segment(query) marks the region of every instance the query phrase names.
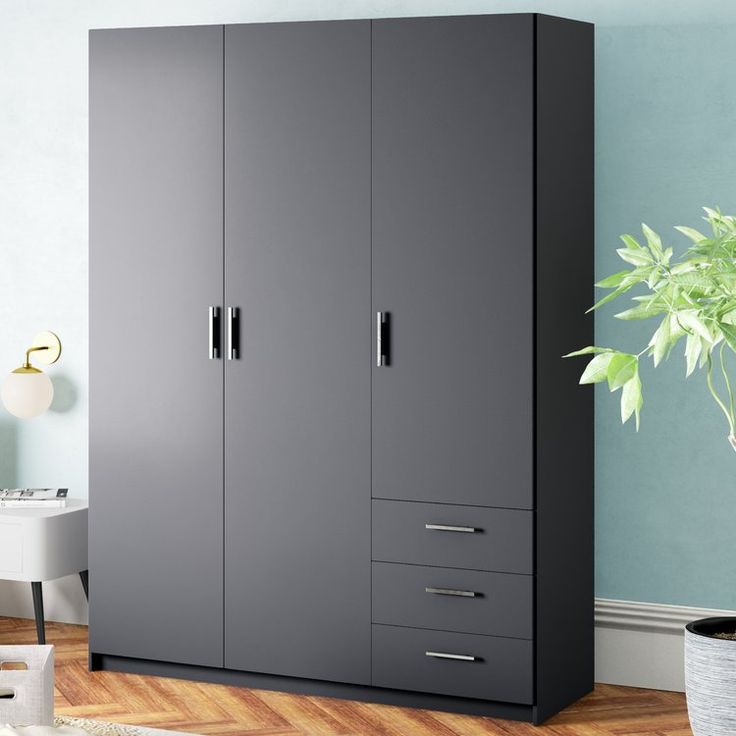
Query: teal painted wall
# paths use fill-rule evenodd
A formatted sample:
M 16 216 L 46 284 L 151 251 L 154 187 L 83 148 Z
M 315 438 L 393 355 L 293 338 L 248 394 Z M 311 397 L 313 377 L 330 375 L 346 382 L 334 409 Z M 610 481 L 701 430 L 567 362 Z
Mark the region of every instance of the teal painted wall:
M 736 455 L 726 440 L 727 424 L 707 391 L 702 372 L 685 379 L 683 346 L 655 371 L 649 363 L 642 376 L 645 400 L 640 433 L 618 424 L 617 396 L 597 388 L 596 414 L 597 594 L 605 597 L 736 609 L 736 573 L 731 552 L 736 529 Z M 637 231 L 642 220 L 664 234 L 676 250 L 685 247 L 686 239 L 671 229 L 676 223 L 698 226 L 701 204 L 719 205 L 726 212 L 736 212 L 736 95 L 728 81 L 729 69 L 736 68 L 733 25 L 599 28 L 597 40 L 597 273 L 602 276 L 622 269 L 614 250 L 618 233 Z M 650 323 L 623 323 L 611 318 L 619 310 L 614 303 L 603 308 L 596 320 L 596 341 L 641 351 L 651 334 Z
M 40 329 L 55 329 L 64 339 L 65 355 L 52 372 L 59 397 L 50 413 L 29 422 L 17 422 L 0 410 L 0 485 L 68 485 L 75 496 L 87 496 L 87 28 L 98 27 L 538 11 L 597 23 L 597 170 L 596 257 L 599 276 L 618 269 L 613 253 L 619 232 L 635 230 L 642 220 L 665 232 L 672 224 L 696 222 L 701 204 L 711 203 L 736 210 L 736 177 L 733 173 L 736 148 L 736 97 L 731 80 L 736 63 L 736 4 L 727 1 L 609 0 L 403 0 L 57 0 L 0 0 L 0 373 L 15 367 L 30 336 Z M 615 398 L 599 390 L 596 401 L 597 594 L 603 597 L 736 608 L 736 587 L 729 553 L 736 526 L 735 456 L 726 443 L 723 423 L 697 375 L 685 385 L 683 364 L 674 357 L 653 376 L 650 368 L 643 371 L 645 406 L 641 433 L 619 425 Z M 610 319 L 612 308 L 597 317 L 598 342 L 635 348 L 645 337 Z M 51 618 L 83 619 L 83 604 L 73 581 L 46 602 Z M 30 603 L 8 584 L 0 585 L 0 613 L 18 612 Z

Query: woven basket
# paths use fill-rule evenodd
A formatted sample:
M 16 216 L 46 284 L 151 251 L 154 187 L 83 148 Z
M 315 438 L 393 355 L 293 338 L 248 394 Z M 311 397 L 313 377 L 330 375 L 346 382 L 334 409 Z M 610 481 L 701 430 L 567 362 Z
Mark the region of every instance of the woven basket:
M 54 663 L 53 646 L 0 646 L 0 723 L 16 726 L 35 725 L 51 726 L 54 720 Z M 19 663 L 24 663 L 28 669 L 7 669 L 7 667 Z

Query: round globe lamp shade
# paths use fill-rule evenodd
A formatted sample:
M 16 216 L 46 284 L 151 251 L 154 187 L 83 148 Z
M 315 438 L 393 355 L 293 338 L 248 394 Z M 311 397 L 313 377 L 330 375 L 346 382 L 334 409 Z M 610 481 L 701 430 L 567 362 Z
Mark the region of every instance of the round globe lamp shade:
M 21 368 L 14 371 L 7 376 L 0 390 L 0 397 L 7 410 L 13 415 L 22 419 L 35 417 L 45 412 L 51 405 L 54 394 L 53 385 L 50 379 L 45 373 L 33 368 Z

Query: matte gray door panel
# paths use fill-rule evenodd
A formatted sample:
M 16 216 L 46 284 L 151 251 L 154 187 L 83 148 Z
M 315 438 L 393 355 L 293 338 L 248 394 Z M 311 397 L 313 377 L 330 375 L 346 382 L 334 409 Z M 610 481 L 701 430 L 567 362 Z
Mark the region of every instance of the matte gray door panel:
M 533 638 L 533 590 L 534 578 L 530 576 L 389 563 L 373 562 L 372 619 L 374 623 L 520 638 Z
M 369 21 L 226 27 L 225 35 L 226 77 L 226 303 L 241 308 L 241 358 L 226 364 L 225 662 L 228 668 L 368 684 L 370 676 L 370 27 Z
M 532 508 L 533 161 L 533 17 L 509 15 L 373 21 L 373 199 L 373 309 L 391 313 L 391 366 L 373 369 L 373 497 L 523 508 Z
M 222 530 L 223 501 L 222 468 L 222 362 L 208 359 L 208 306 L 222 304 L 222 27 L 190 27 L 91 32 L 90 37 L 90 596 L 90 647 L 93 652 L 222 667 Z
M 498 509 L 399 501 L 373 500 L 372 545 L 372 560 L 526 574 L 533 574 L 533 512 L 520 510 Z M 425 524 L 458 526 L 476 528 L 476 533 L 427 529 Z
M 533 698 L 533 642 L 526 640 L 377 625 L 373 625 L 373 685 L 383 687 L 519 703 L 531 703 Z M 428 652 L 476 657 L 476 661 L 464 661 L 426 656 Z

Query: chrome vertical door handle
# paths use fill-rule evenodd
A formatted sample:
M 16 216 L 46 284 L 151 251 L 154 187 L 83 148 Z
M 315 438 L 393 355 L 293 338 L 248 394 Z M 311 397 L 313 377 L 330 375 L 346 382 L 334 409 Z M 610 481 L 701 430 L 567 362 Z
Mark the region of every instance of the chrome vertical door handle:
M 220 308 L 216 306 L 209 306 L 209 330 L 208 351 L 210 360 L 220 359 Z
M 238 325 L 239 311 L 237 307 L 227 307 L 227 356 L 228 360 L 237 360 L 239 357 L 239 347 L 238 343 L 239 335 Z
M 376 313 L 376 367 L 383 367 L 390 364 L 390 316 L 388 312 L 380 311 Z

